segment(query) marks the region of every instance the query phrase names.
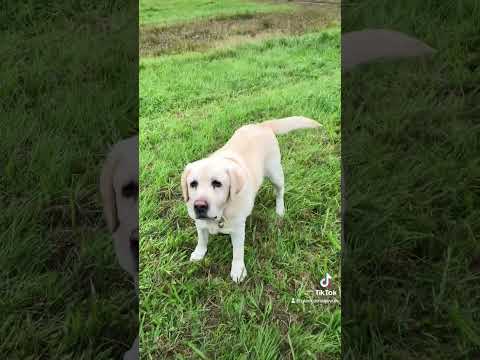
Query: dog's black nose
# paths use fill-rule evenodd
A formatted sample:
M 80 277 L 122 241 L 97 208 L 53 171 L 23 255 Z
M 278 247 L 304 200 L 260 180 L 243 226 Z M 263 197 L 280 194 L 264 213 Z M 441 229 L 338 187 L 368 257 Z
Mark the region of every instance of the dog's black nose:
M 208 203 L 204 200 L 196 200 L 194 203 L 194 208 L 195 212 L 198 217 L 206 217 L 208 209 Z

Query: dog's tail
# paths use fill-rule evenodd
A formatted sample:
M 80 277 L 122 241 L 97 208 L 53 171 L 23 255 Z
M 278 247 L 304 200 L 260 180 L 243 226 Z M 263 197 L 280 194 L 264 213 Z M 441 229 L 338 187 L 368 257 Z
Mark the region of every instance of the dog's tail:
M 259 125 L 270 128 L 275 134 L 284 134 L 297 129 L 314 128 L 320 127 L 319 123 L 311 119 L 301 116 L 294 116 L 280 119 L 270 120 L 260 123 Z

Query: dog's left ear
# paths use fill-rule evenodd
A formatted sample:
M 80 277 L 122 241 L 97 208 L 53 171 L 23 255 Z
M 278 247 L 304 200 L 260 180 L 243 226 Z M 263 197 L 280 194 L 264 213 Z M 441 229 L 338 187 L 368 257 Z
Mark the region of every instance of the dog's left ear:
M 103 166 L 100 179 L 100 190 L 102 199 L 103 207 L 104 212 L 108 228 L 111 233 L 114 233 L 119 224 L 117 213 L 116 199 L 115 195 L 115 191 L 113 181 L 114 173 L 117 160 L 115 159 L 117 158 L 115 148 L 113 148 L 106 160 Z
M 188 164 L 185 168 L 181 176 L 181 180 L 182 194 L 185 202 L 188 202 L 189 198 L 188 188 L 187 183 L 187 177 L 190 172 L 190 164 Z
M 231 198 L 235 198 L 241 191 L 243 188 L 245 184 L 246 180 L 243 170 L 237 165 L 227 168 L 227 172 L 230 178 L 230 191 L 229 193 Z

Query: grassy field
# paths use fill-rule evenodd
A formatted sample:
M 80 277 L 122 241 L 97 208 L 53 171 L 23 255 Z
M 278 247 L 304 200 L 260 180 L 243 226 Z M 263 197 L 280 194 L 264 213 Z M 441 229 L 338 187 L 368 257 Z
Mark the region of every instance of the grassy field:
M 338 359 L 340 352 L 340 306 L 333 304 L 291 304 L 292 298 L 308 299 L 307 291 L 319 288 L 319 281 L 327 271 L 334 276 L 334 288 L 340 292 L 339 187 L 340 165 L 340 66 L 339 27 L 304 35 L 285 37 L 202 52 L 143 58 L 140 65 L 140 147 L 141 185 L 140 208 L 141 255 L 140 284 L 141 354 L 143 359 L 172 358 L 234 359 Z M 266 182 L 260 191 L 253 214 L 247 221 L 245 261 L 250 275 L 241 285 L 235 285 L 229 278 L 231 247 L 229 237 L 220 235 L 212 237 L 206 258 L 196 265 L 187 261 L 196 243 L 196 233 L 193 221 L 189 219 L 181 196 L 180 174 L 187 163 L 205 156 L 222 145 L 242 124 L 300 113 L 318 120 L 322 125 L 322 129 L 293 133 L 279 137 L 286 180 L 286 215 L 283 221 L 276 219 L 272 184 Z
M 196 20 L 202 18 L 218 16 L 246 15 L 254 13 L 291 10 L 294 6 L 290 4 L 276 4 L 269 2 L 261 2 L 238 0 L 224 0 L 220 1 L 202 0 L 164 0 L 160 1 L 156 0 L 140 0 L 140 25 L 157 24 L 163 25 Z
M 430 0 L 397 2 L 394 6 L 391 1 L 346 2 L 341 22 L 346 30 L 384 27 L 405 32 L 421 39 L 438 50 L 432 59 L 393 61 L 367 66 L 341 79 L 345 95 L 342 99 L 342 157 L 347 162 L 348 242 L 343 270 L 343 307 L 342 330 L 345 359 L 476 359 L 480 352 L 480 287 L 479 201 L 480 78 L 479 33 L 480 5 L 478 1 L 444 2 Z
M 105 228 L 98 191 L 100 169 L 110 144 L 136 131 L 136 120 L 133 114 L 137 100 L 136 94 L 131 91 L 135 78 L 125 79 L 137 50 L 135 42 L 125 41 L 136 34 L 128 24 L 135 24 L 135 9 L 129 8 L 126 2 L 116 2 L 113 10 L 95 2 L 85 1 L 73 10 L 65 1 L 51 1 L 44 7 L 40 4 L 11 2 L 2 6 L 0 31 L 2 35 L 0 103 L 2 142 L 0 156 L 1 211 L 0 220 L 0 260 L 2 267 L 0 278 L 0 316 L 2 320 L 0 352 L 5 359 L 117 359 L 129 348 L 135 335 L 136 303 L 132 284 L 117 264 L 110 236 Z M 104 27 L 106 20 L 116 29 Z

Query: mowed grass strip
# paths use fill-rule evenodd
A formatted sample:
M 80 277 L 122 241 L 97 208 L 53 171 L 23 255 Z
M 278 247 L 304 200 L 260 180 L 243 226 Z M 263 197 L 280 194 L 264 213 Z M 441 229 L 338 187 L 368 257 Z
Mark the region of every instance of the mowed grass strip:
M 259 42 L 274 37 L 279 37 L 289 35 L 300 35 L 305 33 L 316 32 L 339 24 L 340 16 L 340 6 L 329 4 L 324 6 L 297 6 L 294 11 L 265 13 L 261 12 L 246 14 L 224 16 L 197 20 L 193 22 L 165 25 L 149 25 L 140 27 L 140 56 L 154 56 L 191 51 L 203 51 L 213 48 L 233 47 L 245 42 Z
M 340 37 L 338 28 L 320 33 L 267 41 L 263 43 L 201 54 L 191 54 L 142 59 L 140 71 L 140 156 L 141 181 L 140 216 L 141 246 L 140 293 L 141 351 L 145 359 L 202 357 L 214 359 L 294 359 L 338 358 L 340 351 L 340 309 L 334 306 L 290 303 L 292 298 L 308 298 L 307 290 L 316 288 L 326 271 L 334 275 L 335 289 L 340 290 L 340 228 L 338 219 L 340 195 Z M 273 188 L 267 180 L 259 193 L 253 213 L 247 221 L 245 259 L 249 274 L 245 282 L 237 286 L 230 280 L 231 246 L 229 236 L 212 236 L 206 258 L 196 265 L 187 260 L 196 243 L 196 233 L 193 221 L 188 216 L 181 196 L 180 176 L 185 164 L 207 155 L 225 143 L 237 128 L 245 124 L 296 114 L 312 117 L 322 124 L 321 129 L 299 131 L 279 137 L 286 180 L 286 217 L 278 220 L 274 210 L 275 199 Z
M 248 14 L 261 12 L 286 11 L 293 9 L 295 5 L 289 4 L 278 4 L 267 2 L 261 2 L 238 0 L 224 0 L 220 1 L 202 0 L 140 0 L 140 25 L 154 24 L 161 25 L 178 23 L 210 17 Z

